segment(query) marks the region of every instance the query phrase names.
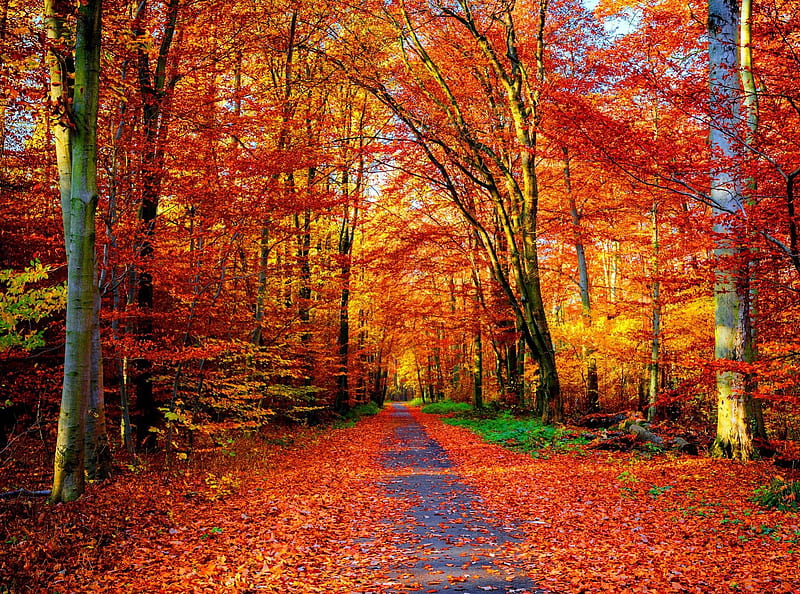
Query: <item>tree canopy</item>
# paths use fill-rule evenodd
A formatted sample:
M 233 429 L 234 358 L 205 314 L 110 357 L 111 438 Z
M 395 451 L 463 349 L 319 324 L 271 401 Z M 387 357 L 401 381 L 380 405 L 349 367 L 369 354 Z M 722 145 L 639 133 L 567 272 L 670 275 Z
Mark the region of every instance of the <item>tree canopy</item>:
M 715 441 L 716 454 L 747 459 L 755 439 L 798 440 L 800 341 L 800 253 L 795 184 L 800 171 L 798 9 L 792 1 L 729 4 L 652 0 L 642 3 L 602 0 L 593 6 L 572 0 L 325 2 L 110 0 L 104 2 L 96 132 L 96 211 L 96 249 L 94 277 L 80 281 L 97 287 L 99 340 L 92 347 L 105 363 L 95 374 L 127 449 L 181 449 L 184 443 L 227 427 L 254 429 L 279 420 L 318 422 L 365 403 L 393 397 L 493 401 L 534 411 L 549 423 L 591 412 L 636 409 L 695 428 Z M 84 90 L 76 43 L 84 3 L 53 0 L 59 34 L 45 34 L 37 1 L 0 1 L 0 201 L 0 268 L 3 287 L 0 366 L 49 356 L 71 338 L 60 322 L 59 298 L 76 239 L 62 214 L 64 168 L 52 145 L 81 136 L 75 89 Z M 21 399 L 4 386 L 0 399 Z

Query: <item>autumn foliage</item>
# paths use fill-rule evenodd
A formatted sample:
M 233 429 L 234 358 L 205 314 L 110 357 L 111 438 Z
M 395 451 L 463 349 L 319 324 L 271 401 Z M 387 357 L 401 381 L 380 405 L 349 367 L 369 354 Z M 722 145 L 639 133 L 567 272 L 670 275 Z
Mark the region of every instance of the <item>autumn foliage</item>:
M 134 446 L 166 440 L 165 423 L 177 423 L 185 435 L 216 421 L 261 425 L 278 417 L 304 418 L 397 392 L 470 399 L 476 379 L 470 375 L 480 333 L 486 398 L 532 404 L 541 377 L 514 307 L 513 250 L 487 189 L 521 180 L 518 143 L 500 72 L 489 59 L 509 42 L 502 32 L 515 25 L 517 61 L 499 65 L 529 73 L 520 98 L 531 107 L 527 125 L 535 127 L 537 238 L 542 293 L 566 414 L 645 407 L 649 368 L 657 363 L 658 412 L 713 425 L 713 411 L 712 222 L 705 191 L 711 155 L 704 149 L 707 116 L 702 7 L 659 2 L 636 7 L 604 1 L 593 12 L 573 2 L 550 2 L 540 29 L 540 9 L 526 2 L 503 14 L 505 7 L 475 6 L 466 25 L 459 10 L 409 5 L 336 10 L 333 6 L 155 3 L 132 12 L 119 3 L 106 5 L 99 127 L 100 205 L 98 243 L 107 399 L 116 423 L 120 398 L 130 409 Z M 762 5 L 754 13 L 754 72 L 764 90 L 752 154 L 741 164 L 743 177 L 758 181 L 745 219 L 734 219 L 752 271 L 758 358 L 748 364 L 771 438 L 795 438 L 796 225 L 793 200 L 794 145 L 782 122 L 794 117 L 792 91 L 791 24 L 777 7 Z M 34 4 L 4 3 L 3 43 L 13 50 L 4 64 L 3 267 L 21 271 L 35 257 L 51 268 L 50 287 L 64 276 L 49 120 L 43 102 Z M 404 50 L 392 32 L 416 27 L 425 35 Z M 3 354 L 9 365 L 32 356 L 18 350 Z M 46 337 L 55 348 L 62 340 L 55 322 Z M 481 236 L 463 215 L 462 206 L 484 230 Z M 513 214 L 513 191 L 501 211 Z M 493 265 L 486 245 L 501 259 Z
M 601 0 L 592 6 L 575 0 L 337 2 L 107 0 L 102 9 L 96 168 L 95 258 L 99 338 L 91 348 L 97 403 L 75 402 L 92 427 L 82 450 L 109 443 L 111 457 L 81 503 L 51 507 L 24 498 L 4 503 L 7 587 L 111 588 L 111 584 L 144 591 L 245 591 L 256 582 L 276 592 L 297 591 L 368 591 L 382 587 L 371 566 L 403 557 L 389 536 L 366 543 L 397 510 L 382 499 L 376 457 L 390 431 L 380 418 L 351 429 L 324 432 L 394 400 L 455 401 L 568 425 L 586 414 L 619 414 L 717 456 L 767 459 L 796 470 L 800 437 L 800 234 L 798 230 L 800 13 L 795 1 L 727 4 L 736 23 L 721 23 L 703 2 Z M 747 502 L 754 489 L 770 482 L 770 462 L 736 465 L 694 457 L 644 459 L 633 454 L 556 454 L 533 460 L 481 444 L 468 434 L 420 417 L 495 511 L 531 528 L 518 556 L 543 585 L 557 591 L 795 591 L 796 525 Z M 51 483 L 64 374 L 67 261 L 62 204 L 65 174 L 55 146 L 83 130 L 74 113 L 79 2 L 48 0 L 45 21 L 38 0 L 0 0 L 0 493 L 46 491 Z M 730 409 L 741 447 L 719 437 Z M 739 60 L 723 73 L 715 51 Z M 709 80 L 729 80 L 725 102 Z M 738 41 L 716 42 L 726 24 Z

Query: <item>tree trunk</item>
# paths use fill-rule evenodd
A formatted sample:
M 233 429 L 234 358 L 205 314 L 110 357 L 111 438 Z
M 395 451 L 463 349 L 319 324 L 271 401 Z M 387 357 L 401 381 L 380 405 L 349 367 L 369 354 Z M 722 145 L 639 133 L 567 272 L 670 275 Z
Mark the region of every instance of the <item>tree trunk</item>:
M 591 333 L 591 328 L 593 323 L 588 268 L 583 240 L 582 225 L 582 216 L 574 196 L 571 181 L 570 159 L 568 149 L 564 146 L 562 150 L 564 159 L 564 178 L 569 207 L 573 228 L 573 236 L 577 259 L 579 277 L 578 281 L 582 307 L 582 316 L 585 328 Z M 594 346 L 584 344 L 582 348 L 582 356 L 586 369 L 586 396 L 588 413 L 595 413 L 600 410 L 599 401 L 599 384 Z
M 143 150 L 141 172 L 141 203 L 139 211 L 141 226 L 141 236 L 135 248 L 141 265 L 135 276 L 135 302 L 139 309 L 139 318 L 136 330 L 137 339 L 144 344 L 153 340 L 154 279 L 150 264 L 154 254 L 153 239 L 155 232 L 161 186 L 164 174 L 164 148 L 169 127 L 170 115 L 169 103 L 172 89 L 177 80 L 176 76 L 168 76 L 167 69 L 176 27 L 179 4 L 178 0 L 169 0 L 164 16 L 163 33 L 156 57 L 155 67 L 151 68 L 150 53 L 147 47 L 138 47 L 138 69 L 139 89 L 142 101 Z M 152 361 L 144 357 L 139 357 L 132 363 L 136 372 L 133 381 L 139 418 L 137 436 L 140 442 L 145 441 L 151 436 L 150 428 L 159 418 L 152 385 Z M 147 9 L 147 0 L 139 3 L 133 26 L 133 33 L 137 38 L 146 39 L 143 22 Z
M 747 125 L 746 142 L 747 146 L 754 146 L 759 123 L 759 106 L 758 93 L 753 73 L 752 42 L 751 20 L 752 16 L 752 0 L 742 0 L 741 5 L 739 48 L 739 63 Z M 758 359 L 757 320 L 758 311 L 757 304 L 758 291 L 754 288 L 755 282 L 755 268 L 752 264 L 748 276 L 749 321 L 747 325 L 745 358 L 748 363 L 753 363 Z M 757 391 L 757 379 L 753 373 L 746 376 L 746 389 L 750 399 L 751 417 L 754 422 L 754 429 L 756 437 L 766 440 L 768 437 L 763 417 L 762 400 L 754 396 Z M 757 188 L 757 180 L 752 176 L 747 183 L 750 194 L 748 202 L 752 204 Z
M 403 7 L 403 24 L 398 23 L 403 44 L 413 45 L 417 58 L 424 64 L 430 80 L 420 81 L 421 86 L 436 84 L 446 100 L 436 102 L 444 111 L 440 114 L 455 131 L 456 137 L 465 149 L 457 157 L 467 161 L 480 177 L 480 189 L 491 201 L 496 222 L 508 247 L 508 258 L 503 258 L 494 239 L 482 222 L 472 197 L 456 183 L 450 167 L 436 155 L 437 147 L 451 144 L 450 139 L 430 141 L 430 130 L 422 131 L 417 120 L 387 88 L 380 85 L 370 88 L 414 133 L 430 161 L 441 175 L 444 186 L 464 218 L 476 231 L 491 263 L 492 272 L 514 312 L 523 322 L 523 336 L 533 360 L 539 364 L 540 380 L 537 387 L 536 400 L 545 422 L 560 421 L 563 410 L 554 346 L 546 317 L 541 287 L 537 240 L 539 195 L 536 164 L 537 136 L 541 118 L 539 84 L 529 84 L 522 72 L 526 69 L 517 47 L 515 24 L 511 8 L 503 9 L 494 19 L 505 28 L 504 47 L 496 48 L 474 18 L 473 13 L 466 9 L 456 20 L 470 34 L 505 93 L 506 117 L 516 145 L 513 150 L 514 172 L 507 164 L 507 160 L 490 150 L 472 134 L 458 100 L 439 66 L 430 55 L 417 32 L 410 13 Z M 537 83 L 544 83 L 545 27 L 548 0 L 540 0 L 538 13 L 535 60 Z M 413 66 L 407 62 L 408 70 L 414 72 Z M 490 97 L 492 107 L 499 105 Z
M 71 164 L 69 201 L 63 214 L 68 270 L 68 293 L 66 317 L 66 336 L 63 386 L 54 464 L 54 478 L 50 501 L 57 502 L 75 500 L 83 493 L 85 482 L 84 468 L 86 413 L 92 378 L 92 340 L 95 327 L 96 295 L 95 213 L 98 199 L 96 172 L 96 141 L 99 86 L 101 15 L 101 0 L 88 0 L 79 7 L 75 40 L 75 60 L 74 91 L 70 113 L 68 104 L 63 105 L 65 118 L 71 116 L 72 128 L 69 138 Z M 47 1 L 48 37 L 55 40 L 62 39 L 61 24 L 52 4 Z
M 473 403 L 475 408 L 479 409 L 483 408 L 483 364 L 482 339 L 480 326 L 478 320 L 478 324 L 474 331 L 473 340 L 473 367 L 472 371 L 473 381 Z
M 660 248 L 658 222 L 658 204 L 654 202 L 651 209 L 651 245 L 652 249 L 651 260 L 651 296 L 652 300 L 651 313 L 651 329 L 652 327 L 650 361 L 648 367 L 647 408 L 647 419 L 652 422 L 657 414 L 656 404 L 658 395 L 660 366 L 661 317 L 659 267 L 658 262 Z
M 711 448 L 712 455 L 747 460 L 753 456 L 753 449 L 749 415 L 750 409 L 744 373 L 738 367 L 745 359 L 747 326 L 749 314 L 744 276 L 747 272 L 742 264 L 747 258 L 741 247 L 739 232 L 729 219 L 744 210 L 742 185 L 737 176 L 742 157 L 734 142 L 740 125 L 742 96 L 737 71 L 739 67 L 737 54 L 739 21 L 738 3 L 728 0 L 709 0 L 708 29 L 709 33 L 710 91 L 710 104 L 713 114 L 709 139 L 712 153 L 711 198 L 713 205 L 715 244 L 715 356 L 720 366 L 717 372 L 717 433 Z
M 91 383 L 87 407 L 85 434 L 85 465 L 87 478 L 91 481 L 103 480 L 111 475 L 111 452 L 107 432 L 104 400 L 103 369 L 103 364 L 99 316 L 101 300 L 96 277 L 94 283 L 95 288 L 93 320 L 91 366 Z
M 349 176 L 346 169 L 343 174 L 342 185 L 345 195 L 345 202 L 339 240 L 338 252 L 341 259 L 341 266 L 340 271 L 342 286 L 340 298 L 339 319 L 339 331 L 337 340 L 339 363 L 339 369 L 337 377 L 337 390 L 334 403 L 334 411 L 341 413 L 346 412 L 349 408 L 349 310 L 351 271 L 351 256 L 354 228 L 354 223 L 351 219 Z M 356 218 L 354 213 L 351 218 Z
M 111 253 L 119 248 L 116 230 L 120 214 L 118 199 L 121 180 L 125 178 L 127 172 L 121 171 L 120 161 L 125 164 L 125 159 L 120 159 L 120 141 L 126 126 L 125 116 L 128 107 L 127 98 L 120 101 L 118 110 L 119 120 L 112 142 L 110 158 L 107 214 L 102 217 L 105 225 L 106 239 L 101 266 L 102 273 L 99 285 L 105 286 L 106 275 L 110 275 L 111 308 L 112 312 L 111 331 L 112 339 L 116 344 L 126 330 L 120 323 L 122 299 L 122 286 L 124 278 L 128 274 L 124 268 L 120 272 L 110 260 Z M 116 371 L 119 377 L 120 417 L 120 432 L 123 444 L 130 457 L 131 462 L 135 462 L 135 448 L 130 417 L 128 383 L 128 360 L 126 355 L 115 357 Z M 122 78 L 125 79 L 128 67 L 127 62 L 122 65 Z
M 255 310 L 254 311 L 254 327 L 251 336 L 251 342 L 256 346 L 263 346 L 263 332 L 264 308 L 267 292 L 267 271 L 269 260 L 269 256 L 271 249 L 269 243 L 269 232 L 268 221 L 264 220 L 260 231 L 258 251 L 259 255 Z

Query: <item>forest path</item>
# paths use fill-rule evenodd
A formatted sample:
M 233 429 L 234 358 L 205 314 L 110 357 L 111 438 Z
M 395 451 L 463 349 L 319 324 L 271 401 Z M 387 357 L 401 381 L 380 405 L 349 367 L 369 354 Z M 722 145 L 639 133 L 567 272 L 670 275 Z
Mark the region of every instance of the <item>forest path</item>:
M 84 594 L 382 594 L 406 592 L 512 593 L 643 592 L 767 592 L 785 594 L 800 592 L 798 539 L 800 531 L 796 515 L 765 510 L 750 501 L 756 486 L 766 484 L 776 471 L 770 463 L 739 465 L 699 457 L 651 458 L 590 451 L 570 452 L 547 451 L 537 457 L 489 444 L 465 428 L 443 424 L 438 417 L 395 404 L 379 414 L 339 428 L 289 427 L 227 443 L 224 448 L 187 458 L 170 474 L 156 469 L 122 473 L 114 480 L 90 485 L 82 500 L 50 507 L 41 500 L 7 500 L 0 507 L 0 592 L 80 592 Z
M 382 483 L 391 496 L 402 500 L 409 506 L 400 522 L 391 527 L 400 537 L 401 546 L 411 559 L 411 564 L 394 571 L 393 580 L 398 585 L 395 591 L 436 593 L 441 592 L 477 592 L 491 591 L 522 594 L 540 592 L 532 581 L 516 568 L 507 546 L 521 542 L 522 535 L 511 526 L 504 525 L 488 513 L 478 495 L 458 476 L 446 451 L 430 437 L 405 406 L 392 403 L 387 422 L 393 427 L 392 437 L 380 462 L 388 472 Z

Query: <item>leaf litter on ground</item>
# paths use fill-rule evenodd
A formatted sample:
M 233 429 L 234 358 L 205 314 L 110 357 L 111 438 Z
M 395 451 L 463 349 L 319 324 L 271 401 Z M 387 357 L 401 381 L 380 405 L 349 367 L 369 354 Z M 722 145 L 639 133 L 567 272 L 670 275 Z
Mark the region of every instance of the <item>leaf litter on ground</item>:
M 164 482 L 164 472 L 125 473 L 108 482 L 92 485 L 82 500 L 50 507 L 41 501 L 13 500 L 0 504 L 0 588 L 12 592 L 167 592 L 379 593 L 397 587 L 391 571 L 414 563 L 414 554 L 401 548 L 397 532 L 386 528 L 401 520 L 410 502 L 388 497 L 380 484 L 387 471 L 379 466 L 380 451 L 392 438 L 386 413 L 359 421 L 358 426 L 326 431 L 304 429 L 281 443 L 241 443 L 242 452 Z M 769 482 L 776 469 L 765 461 L 743 464 L 691 456 L 675 457 L 589 451 L 553 451 L 537 458 L 487 443 L 467 429 L 443 424 L 439 419 L 412 409 L 413 416 L 456 462 L 453 471 L 471 485 L 493 516 L 524 532 L 525 542 L 506 545 L 501 553 L 543 589 L 559 593 L 632 592 L 767 592 L 779 594 L 800 591 L 800 521 L 796 512 L 768 511 L 751 501 L 755 487 Z

